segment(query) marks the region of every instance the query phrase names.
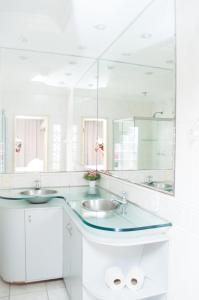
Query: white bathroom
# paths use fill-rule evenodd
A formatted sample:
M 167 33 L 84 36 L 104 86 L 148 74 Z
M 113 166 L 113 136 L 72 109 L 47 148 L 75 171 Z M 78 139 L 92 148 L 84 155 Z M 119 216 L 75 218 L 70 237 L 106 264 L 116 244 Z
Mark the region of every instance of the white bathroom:
M 198 202 L 199 148 L 199 38 L 199 3 L 195 0 L 37 0 L 0 0 L 0 300 L 199 300 L 199 257 L 199 206 Z

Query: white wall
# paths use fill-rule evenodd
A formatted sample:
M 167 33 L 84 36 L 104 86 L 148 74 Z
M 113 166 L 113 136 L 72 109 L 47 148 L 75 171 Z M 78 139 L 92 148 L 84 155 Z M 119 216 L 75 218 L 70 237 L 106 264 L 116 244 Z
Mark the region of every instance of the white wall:
M 101 185 L 114 190 L 119 193 L 123 190 L 128 192 L 129 199 L 159 214 L 173 222 L 173 230 L 171 243 L 170 280 L 170 293 L 169 300 L 195 300 L 199 299 L 199 286 L 198 282 L 199 278 L 199 192 L 198 188 L 199 184 L 199 85 L 198 81 L 199 75 L 199 19 L 198 15 L 199 9 L 199 4 L 198 0 L 177 0 L 177 110 L 176 114 L 177 124 L 176 159 L 176 172 L 175 197 L 142 188 L 132 184 L 128 184 L 110 177 L 102 178 Z

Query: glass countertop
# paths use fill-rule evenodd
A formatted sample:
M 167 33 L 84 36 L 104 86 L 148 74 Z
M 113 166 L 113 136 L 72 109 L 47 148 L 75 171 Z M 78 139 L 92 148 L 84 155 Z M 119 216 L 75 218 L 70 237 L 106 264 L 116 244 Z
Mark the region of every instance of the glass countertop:
M 114 211 L 111 216 L 106 217 L 102 218 L 96 217 L 86 216 L 84 208 L 82 206 L 82 202 L 85 200 L 98 200 L 102 199 L 111 200 L 121 200 L 121 198 L 108 191 L 98 187 L 94 188 L 82 187 L 76 187 L 74 188 L 70 188 L 66 196 L 67 202 L 71 209 L 76 213 L 83 223 L 93 228 L 109 231 L 124 232 L 143 230 L 159 228 L 164 227 L 169 227 L 173 225 L 170 222 L 153 214 L 142 208 L 130 202 L 129 201 L 126 207 L 126 213 L 124 213 L 121 204 L 118 209 Z
M 53 198 L 46 204 L 31 204 L 27 202 L 33 197 L 22 197 L 19 189 L 0 190 L 0 197 L 4 202 L 4 206 L 6 201 L 7 205 L 11 206 L 11 201 L 8 204 L 8 199 L 14 201 L 17 205 L 16 201 L 23 200 L 24 206 L 26 202 L 27 205 L 40 206 L 44 205 L 44 206 L 53 204 L 54 206 L 57 203 L 59 206 L 59 198 L 65 198 L 66 203 L 79 218 L 86 225 L 96 229 L 108 231 L 122 232 L 126 232 L 143 230 L 159 228 L 173 226 L 170 222 L 146 210 L 129 201 L 125 208 L 125 214 L 121 205 L 110 215 L 102 218 L 101 217 L 91 216 L 87 214 L 82 206 L 82 202 L 86 200 L 110 200 L 114 201 L 121 200 L 121 198 L 113 193 L 100 187 L 90 188 L 87 186 L 79 186 L 77 187 L 53 187 L 53 189 L 57 190 L 57 195 Z M 1 207 L 1 200 L 0 205 Z

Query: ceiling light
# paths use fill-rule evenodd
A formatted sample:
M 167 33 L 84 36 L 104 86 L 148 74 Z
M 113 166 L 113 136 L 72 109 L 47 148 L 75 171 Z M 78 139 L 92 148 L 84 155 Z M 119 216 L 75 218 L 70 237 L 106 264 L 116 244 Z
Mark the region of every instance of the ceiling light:
M 167 60 L 166 63 L 169 64 L 173 64 L 174 61 L 172 60 Z
M 107 69 L 112 70 L 116 67 L 112 65 L 109 65 L 108 64 Z
M 85 46 L 81 45 L 80 45 L 76 48 L 79 50 L 85 50 L 87 48 Z
M 19 36 L 19 41 L 21 41 L 23 43 L 27 43 L 28 42 L 28 38 L 24 37 L 26 36 L 21 36 L 20 38 Z
M 125 52 L 120 54 L 123 56 L 131 56 L 131 53 L 129 52 Z
M 23 60 L 27 60 L 29 58 L 26 56 L 22 55 L 18 57 L 20 58 L 18 59 Z
M 65 73 L 65 76 L 71 76 L 73 74 L 71 73 Z
M 107 26 L 104 24 L 98 24 L 93 27 L 97 30 L 105 30 Z
M 155 73 L 151 71 L 149 71 L 144 74 L 146 75 L 153 75 Z
M 141 38 L 146 39 L 148 39 L 152 37 L 152 34 L 149 33 L 145 33 L 141 35 Z
M 141 93 L 145 96 L 147 96 L 148 93 L 149 92 L 145 91 Z
M 72 65 L 76 65 L 78 63 L 74 61 L 69 61 L 69 64 Z

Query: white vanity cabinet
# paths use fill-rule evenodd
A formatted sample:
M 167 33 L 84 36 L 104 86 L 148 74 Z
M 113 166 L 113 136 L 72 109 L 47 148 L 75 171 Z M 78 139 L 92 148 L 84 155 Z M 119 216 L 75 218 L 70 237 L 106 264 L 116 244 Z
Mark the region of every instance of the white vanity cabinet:
M 118 240 L 114 238 L 116 233 L 107 233 L 97 229 L 87 231 L 85 226 L 82 231 L 78 225 L 65 211 L 64 213 L 64 269 L 64 279 L 70 300 L 132 300 L 147 300 L 166 300 L 168 289 L 168 252 L 169 242 L 166 234 L 159 234 L 150 236 L 138 235 L 131 233 L 127 234 L 126 239 L 121 236 L 126 233 L 120 233 Z M 105 273 L 107 269 L 112 266 L 117 266 L 121 268 L 126 276 L 132 266 L 137 266 L 137 264 L 146 275 L 143 286 L 139 291 L 132 291 L 126 287 L 118 291 L 114 291 L 107 287 L 105 283 Z
M 61 207 L 52 207 L 36 208 L 35 208 L 0 209 L 0 273 L 3 279 L 8 282 L 27 282 L 59 278 L 63 277 L 63 211 Z
M 62 266 L 63 264 L 62 259 L 63 255 L 62 232 L 63 225 L 62 218 L 62 208 L 42 208 L 40 209 L 29 209 L 25 210 L 25 221 L 26 243 L 26 281 L 36 281 L 48 279 L 58 278 L 62 278 Z
M 82 235 L 73 222 L 67 213 L 64 212 L 64 244 L 63 263 L 64 261 L 63 267 L 64 279 L 67 290 L 70 296 L 70 300 L 82 300 Z

